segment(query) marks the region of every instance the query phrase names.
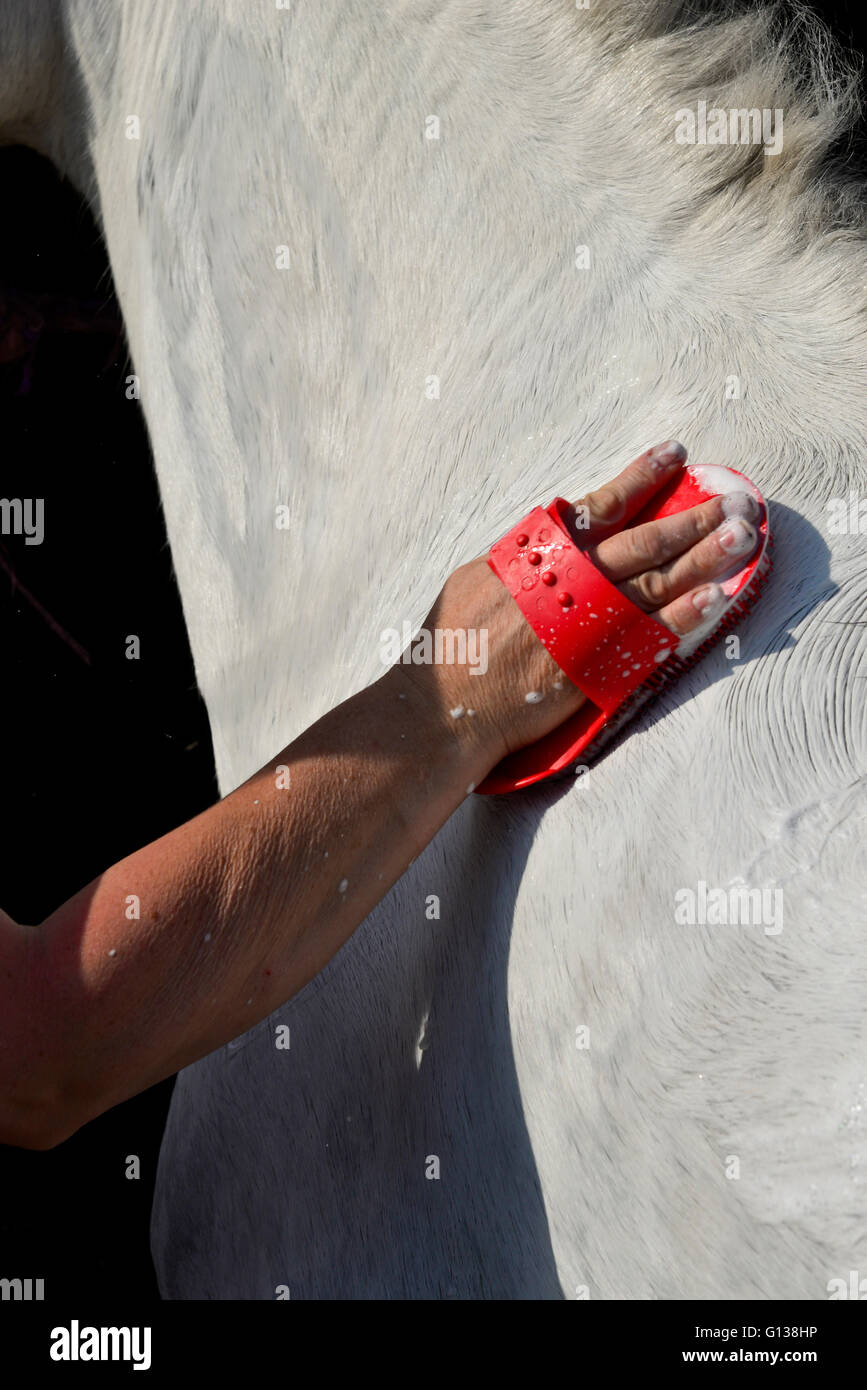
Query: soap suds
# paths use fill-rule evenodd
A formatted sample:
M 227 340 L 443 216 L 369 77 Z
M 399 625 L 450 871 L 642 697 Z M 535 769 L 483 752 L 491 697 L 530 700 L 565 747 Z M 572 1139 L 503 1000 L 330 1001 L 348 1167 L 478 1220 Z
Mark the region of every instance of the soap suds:
M 727 468 L 717 465 L 694 465 L 688 467 L 687 472 L 691 474 L 698 486 L 705 492 L 712 495 L 725 495 L 738 492 L 748 492 L 760 501 L 760 494 L 754 485 L 747 479 L 734 473 Z

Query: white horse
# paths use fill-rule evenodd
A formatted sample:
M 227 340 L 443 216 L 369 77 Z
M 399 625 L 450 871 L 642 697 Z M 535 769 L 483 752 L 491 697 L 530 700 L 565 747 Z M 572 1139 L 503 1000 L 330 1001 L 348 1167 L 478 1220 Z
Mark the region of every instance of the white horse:
M 777 559 L 771 583 L 745 627 L 644 713 L 585 777 L 501 798 L 471 796 L 326 969 L 276 1015 L 179 1075 L 163 1144 L 151 1235 L 161 1289 L 167 1298 L 823 1298 L 867 1265 L 865 1117 L 865 605 L 867 601 L 867 257 L 856 192 L 821 174 L 821 156 L 853 116 L 852 83 L 812 17 L 796 10 L 789 42 L 763 8 L 688 27 L 678 4 L 623 0 L 382 0 L 260 0 L 64 0 L 42 7 L 0 0 L 4 52 L 0 136 L 41 148 L 84 192 L 101 218 L 145 409 L 199 684 L 210 714 L 221 793 L 229 793 L 321 714 L 380 674 L 380 631 L 422 620 L 450 570 L 481 552 L 533 504 L 584 493 L 658 438 L 682 437 L 695 460 L 744 470 L 770 500 Z M 740 885 L 775 911 L 732 925 L 702 912 L 703 895 L 732 902 Z

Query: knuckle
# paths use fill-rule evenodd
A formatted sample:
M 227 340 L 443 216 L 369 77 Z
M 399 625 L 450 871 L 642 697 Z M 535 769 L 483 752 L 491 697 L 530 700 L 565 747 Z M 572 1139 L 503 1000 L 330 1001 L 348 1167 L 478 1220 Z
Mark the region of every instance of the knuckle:
M 664 531 L 658 522 L 652 522 L 624 533 L 624 539 L 629 546 L 630 560 L 637 566 L 648 566 L 659 563 L 665 556 Z
M 695 529 L 696 537 L 701 539 L 712 533 L 720 523 L 722 515 L 722 509 L 718 498 L 697 511 L 695 518 Z
M 666 609 L 664 615 L 659 612 L 655 614 L 657 621 L 661 621 L 674 635 L 679 636 L 686 635 L 688 625 L 685 620 L 685 614 L 682 603 L 675 603 Z
M 639 592 L 644 601 L 655 608 L 664 604 L 668 596 L 668 582 L 666 576 L 657 570 L 650 570 L 639 576 L 635 582 Z
M 596 492 L 589 494 L 585 501 L 593 520 L 606 524 L 616 524 L 625 515 L 625 501 L 617 490 L 611 486 L 606 486 Z

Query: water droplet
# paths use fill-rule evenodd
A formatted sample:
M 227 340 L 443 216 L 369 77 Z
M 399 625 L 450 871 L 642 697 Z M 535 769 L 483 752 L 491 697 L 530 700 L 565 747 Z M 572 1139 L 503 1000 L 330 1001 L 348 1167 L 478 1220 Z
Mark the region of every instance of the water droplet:
M 345 893 L 348 887 L 348 879 L 344 878 L 340 882 L 338 886 L 338 890 L 341 894 Z
M 111 948 L 107 954 L 111 957 L 115 957 L 117 953 L 115 948 Z
M 543 698 L 543 693 L 538 691 L 528 691 L 525 696 L 525 702 L 530 703 L 539 703 Z
M 204 942 L 210 942 L 212 938 L 210 932 L 204 935 Z

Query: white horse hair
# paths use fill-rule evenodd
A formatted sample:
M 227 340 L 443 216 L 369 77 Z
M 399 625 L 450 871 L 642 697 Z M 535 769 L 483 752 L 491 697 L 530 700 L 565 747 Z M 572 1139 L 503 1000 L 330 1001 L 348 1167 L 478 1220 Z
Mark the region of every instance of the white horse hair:
M 856 76 L 810 11 L 792 7 L 698 15 L 674 2 L 533 0 L 326 0 L 284 8 L 241 0 L 64 0 L 38 7 L 0 0 L 0 139 L 33 144 L 80 187 L 100 217 L 141 388 L 198 680 L 210 714 L 221 793 L 229 793 L 316 718 L 379 675 L 379 632 L 423 619 L 450 570 L 481 552 L 532 504 L 581 495 L 658 439 L 681 437 L 695 460 L 744 470 L 770 500 L 777 559 L 771 583 L 733 648 L 719 648 L 638 719 L 586 778 L 500 799 L 471 796 L 320 976 L 272 1018 L 179 1075 L 161 1157 L 151 1236 L 162 1293 L 175 1298 L 398 1298 L 825 1298 L 852 1269 L 867 1275 L 865 840 L 865 534 L 856 517 L 867 490 L 867 252 L 858 190 L 825 164 L 857 113 Z M 676 922 L 676 894 L 739 884 L 783 890 L 783 930 Z M 783 111 L 782 146 L 678 143 L 677 111 L 707 107 Z M 852 513 L 848 527 L 829 524 L 834 498 Z M 290 1025 L 291 1049 L 275 1048 L 276 1024 Z

